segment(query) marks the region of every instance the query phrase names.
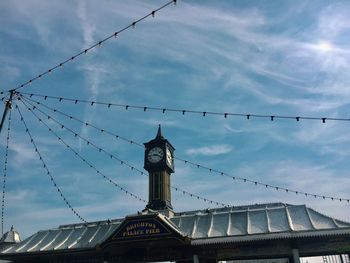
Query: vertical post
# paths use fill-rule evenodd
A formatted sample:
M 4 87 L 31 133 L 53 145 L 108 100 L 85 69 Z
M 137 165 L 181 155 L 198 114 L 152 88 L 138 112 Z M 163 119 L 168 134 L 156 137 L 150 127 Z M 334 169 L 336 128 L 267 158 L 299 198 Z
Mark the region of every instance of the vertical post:
M 301 263 L 299 254 L 299 250 L 297 249 L 292 249 L 293 261 L 293 263 Z
M 3 125 L 9 109 L 11 109 L 11 104 L 13 96 L 15 92 L 16 91 L 12 90 L 10 92 L 10 96 L 8 101 L 6 103 L 3 115 L 1 120 L 0 127 L 0 133 L 1 133 Z
M 199 259 L 198 255 L 193 255 L 193 263 L 199 263 Z

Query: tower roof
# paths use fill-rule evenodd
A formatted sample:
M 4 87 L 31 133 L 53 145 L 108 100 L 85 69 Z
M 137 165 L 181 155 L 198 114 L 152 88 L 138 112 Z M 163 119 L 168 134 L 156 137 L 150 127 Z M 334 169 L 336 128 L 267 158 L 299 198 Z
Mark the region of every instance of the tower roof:
M 0 242 L 5 243 L 17 243 L 21 242 L 21 239 L 19 233 L 15 230 L 13 226 L 12 226 L 10 230 L 11 231 L 6 232 L 2 237 L 0 241 Z
M 161 126 L 159 123 L 158 131 L 157 132 L 156 139 L 161 139 L 159 138 L 164 139 L 163 134 L 162 136 Z

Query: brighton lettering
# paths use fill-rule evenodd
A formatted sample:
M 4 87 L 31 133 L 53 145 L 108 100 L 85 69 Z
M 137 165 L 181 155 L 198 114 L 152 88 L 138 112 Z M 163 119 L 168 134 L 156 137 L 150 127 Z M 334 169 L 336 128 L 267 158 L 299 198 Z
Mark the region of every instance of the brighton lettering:
M 138 222 L 129 225 L 125 227 L 125 231 L 122 232 L 122 236 L 125 237 L 134 237 L 147 236 L 152 235 L 161 234 L 161 230 L 160 229 L 155 223 L 147 222 Z

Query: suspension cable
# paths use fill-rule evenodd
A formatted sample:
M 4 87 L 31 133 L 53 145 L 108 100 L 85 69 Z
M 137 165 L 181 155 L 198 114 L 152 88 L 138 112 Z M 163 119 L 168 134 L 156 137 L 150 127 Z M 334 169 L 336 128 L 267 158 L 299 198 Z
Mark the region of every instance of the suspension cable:
M 73 136 L 82 140 L 88 145 L 89 145 L 95 148 L 98 152 L 102 152 L 112 159 L 116 160 L 122 164 L 127 166 L 133 170 L 134 166 L 126 162 L 125 162 L 118 157 L 112 153 L 98 146 L 94 143 L 87 139 L 57 120 L 53 117 L 49 115 L 48 115 L 43 111 L 39 109 L 34 105 L 22 98 L 22 102 L 33 115 L 41 122 L 46 126 L 44 121 L 35 114 L 32 109 L 36 109 L 37 110 L 42 114 L 49 119 L 53 121 L 61 127 L 61 128 L 66 130 L 70 132 Z M 30 104 L 33 108 L 28 107 L 26 103 Z M 50 127 L 46 127 L 50 129 L 49 130 L 51 133 Z M 138 172 L 143 173 L 141 170 Z
M 73 207 L 65 196 L 60 188 L 57 184 L 53 176 L 49 170 L 34 140 L 21 112 L 17 104 L 16 103 L 16 108 L 20 116 L 21 121 L 23 124 L 25 128 L 25 130 L 35 150 L 35 151 L 39 158 L 46 172 L 54 186 L 57 190 L 63 200 L 68 207 L 74 214 L 75 216 L 79 218 L 82 222 L 87 223 L 87 222 Z
M 112 106 L 124 109 L 126 110 L 131 109 L 135 109 L 140 110 L 144 112 L 151 111 L 156 111 L 161 112 L 164 114 L 170 112 L 175 112 L 179 113 L 183 115 L 188 114 L 193 114 L 197 116 L 207 117 L 208 115 L 224 117 L 225 119 L 230 116 L 235 117 L 242 117 L 248 120 L 255 118 L 259 118 L 268 119 L 272 121 L 279 119 L 287 119 L 294 120 L 298 122 L 301 120 L 309 120 L 320 121 L 325 124 L 328 120 L 332 121 L 336 121 L 349 122 L 350 118 L 319 117 L 303 116 L 292 116 L 275 114 L 271 115 L 261 114 L 239 113 L 222 112 L 206 111 L 208 110 L 202 111 L 187 109 L 160 107 L 147 106 L 124 104 L 120 104 L 109 102 L 103 102 L 87 100 L 54 96 L 38 94 L 31 93 L 21 92 L 21 94 L 25 94 L 30 96 L 30 97 L 34 96 L 44 98 L 45 101 L 48 98 L 57 100 L 61 102 L 67 101 L 76 104 L 81 103 L 90 104 L 90 106 L 98 105 L 107 106 L 107 108 L 111 108 Z
M 134 144 L 144 149 L 144 145 L 133 140 L 126 138 L 108 130 L 100 128 L 90 122 L 83 121 L 76 117 L 72 115 L 65 113 L 64 112 L 57 109 L 49 106 L 41 102 L 34 100 L 30 97 L 19 94 L 21 98 L 26 99 L 26 101 L 30 101 L 36 105 L 40 105 L 51 111 L 55 113 L 58 113 L 62 115 L 71 120 L 74 120 L 86 126 L 91 127 L 98 131 L 102 133 L 106 133 L 111 136 L 117 139 L 127 142 L 131 144 Z
M 71 151 L 84 163 L 96 171 L 96 173 L 100 175 L 109 182 L 111 183 L 120 190 L 124 192 L 126 194 L 140 201 L 145 202 L 147 201 L 134 194 L 125 188 L 121 186 L 113 180 L 107 176 L 95 167 L 92 163 L 88 161 L 82 156 L 73 148 L 60 137 L 57 133 L 52 130 L 49 125 L 40 118 L 33 110 L 34 109 L 29 108 L 23 100 L 20 100 L 24 105 L 27 109 L 29 111 L 36 117 L 38 121 L 44 125 L 55 137 Z M 92 143 L 88 141 L 92 146 L 98 148 L 99 152 L 103 151 L 107 153 L 110 158 L 114 158 L 119 160 L 124 164 L 130 167 L 133 171 L 134 167 L 127 163 L 126 163 L 117 157 L 110 153 L 108 153 L 106 151 Z M 65 127 L 66 129 L 67 130 L 76 134 L 75 132 Z M 85 138 L 79 137 L 80 138 L 87 141 Z M 52 117 L 51 119 L 55 121 Z
M 229 178 L 233 180 L 239 181 L 252 184 L 256 186 L 262 186 L 267 189 L 279 191 L 283 191 L 286 193 L 294 193 L 297 195 L 302 195 L 306 197 L 320 198 L 324 200 L 326 199 L 334 201 L 335 200 L 342 202 L 343 201 L 350 202 L 350 198 L 341 198 L 330 196 L 318 194 L 310 193 L 303 191 L 299 191 L 266 183 L 249 179 L 244 177 L 234 176 L 224 172 L 208 167 L 202 165 L 179 157 L 173 157 L 177 160 L 197 168 L 203 169 L 211 173 Z M 33 100 L 37 105 L 41 105 L 55 112 L 57 112 L 71 119 L 74 119 L 80 122 L 85 123 L 86 126 L 90 126 L 107 134 L 115 136 L 116 138 L 121 137 L 113 133 L 97 127 L 88 123 L 77 119 L 77 118 L 45 105 L 43 103 Z M 123 137 L 123 141 L 132 142 L 132 144 L 143 148 L 145 147 L 141 144 L 132 140 L 127 139 Z M 27 99 L 31 99 L 27 97 L 21 94 L 21 96 Z
M 176 4 L 177 0 L 173 0 L 169 2 L 156 9 L 144 16 L 139 19 L 136 20 L 127 26 L 118 31 L 117 31 L 105 38 L 97 42 L 91 46 L 72 56 L 53 67 L 45 71 L 33 78 L 25 82 L 13 89 L 13 90 L 17 90 L 26 86 L 33 83 L 35 81 L 42 78 L 44 76 L 51 73 L 60 68 L 64 65 L 75 60 L 77 58 L 84 54 L 85 54 L 91 50 L 101 46 L 103 43 L 113 38 L 116 38 L 119 34 L 128 29 L 133 28 L 140 22 L 151 16 L 154 17 L 156 12 L 157 12 L 172 4 L 172 3 Z
M 33 112 L 33 110 L 37 110 L 43 115 L 57 123 L 61 128 L 65 129 L 75 135 L 73 137 L 78 137 L 85 141 L 87 145 L 91 146 L 95 148 L 100 152 L 104 152 L 108 157 L 118 160 L 120 165 L 125 165 L 129 167 L 133 171 L 137 172 L 141 175 L 149 176 L 146 173 L 125 161 L 120 159 L 120 158 L 96 145 L 85 138 L 76 133 L 72 130 L 63 124 L 39 109 L 34 105 L 27 101 L 23 96 L 21 101 L 33 115 L 37 118 L 39 122 L 43 123 L 48 128 L 50 132 L 54 133 L 56 137 L 70 149 L 73 150 L 70 145 L 66 144 L 63 139 L 53 132 L 51 128 L 46 125 L 44 121 Z M 230 206 L 230 205 L 209 199 L 209 198 L 202 197 L 196 194 L 189 192 L 178 187 L 170 186 L 174 190 L 190 197 L 196 198 L 203 201 L 207 203 L 214 204 L 226 207 Z M 75 151 L 74 152 L 81 160 L 92 168 L 96 170 L 96 172 L 102 176 L 106 179 L 111 183 L 116 184 L 111 181 L 108 177 L 104 175 L 88 162 Z M 141 201 L 145 201 L 132 194 L 126 190 L 126 194 L 127 193 Z M 30 109 L 26 103 L 26 102 L 32 106 Z M 122 189 L 116 185 L 121 190 L 125 192 L 124 188 Z

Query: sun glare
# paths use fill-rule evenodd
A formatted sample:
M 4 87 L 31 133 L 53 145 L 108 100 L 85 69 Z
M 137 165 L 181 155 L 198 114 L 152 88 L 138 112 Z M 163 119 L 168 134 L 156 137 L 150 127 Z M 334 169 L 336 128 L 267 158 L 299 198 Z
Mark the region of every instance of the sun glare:
M 333 47 L 331 43 L 327 42 L 320 42 L 318 45 L 318 49 L 321 51 L 325 52 L 329 52 L 333 50 Z

